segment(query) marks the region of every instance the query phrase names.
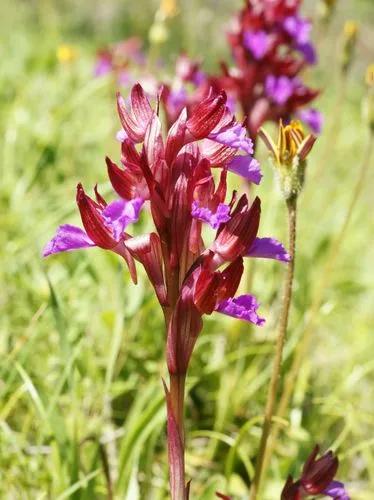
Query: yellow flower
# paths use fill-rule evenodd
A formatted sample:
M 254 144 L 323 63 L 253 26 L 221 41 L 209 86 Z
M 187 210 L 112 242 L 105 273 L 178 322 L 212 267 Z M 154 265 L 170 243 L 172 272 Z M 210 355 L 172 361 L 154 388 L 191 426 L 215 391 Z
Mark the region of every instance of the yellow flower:
M 290 121 L 292 122 L 284 127 L 282 119 L 279 124 L 277 146 L 264 129 L 260 128 L 259 135 L 262 139 L 273 156 L 278 166 L 291 167 L 293 164 L 296 158 L 303 161 L 311 150 L 316 138 L 313 134 L 305 135 L 301 122 L 297 121 Z
M 62 44 L 57 48 L 56 55 L 57 58 L 60 63 L 70 63 L 75 60 L 78 56 L 78 52 L 75 47 L 66 44 Z
M 358 26 L 357 22 L 352 20 L 349 20 L 345 22 L 344 27 L 344 34 L 347 39 L 355 38 L 357 36 L 358 32 Z
M 160 10 L 166 18 L 173 17 L 178 13 L 177 2 L 176 0 L 161 0 L 160 6 Z
M 263 141 L 273 157 L 277 175 L 282 193 L 286 200 L 297 197 L 303 186 L 305 177 L 306 159 L 314 144 L 316 138 L 313 134 L 305 135 L 302 125 L 299 121 L 293 121 L 285 127 L 280 120 L 278 131 L 277 143 L 275 143 L 264 129 L 259 129 L 259 136 Z

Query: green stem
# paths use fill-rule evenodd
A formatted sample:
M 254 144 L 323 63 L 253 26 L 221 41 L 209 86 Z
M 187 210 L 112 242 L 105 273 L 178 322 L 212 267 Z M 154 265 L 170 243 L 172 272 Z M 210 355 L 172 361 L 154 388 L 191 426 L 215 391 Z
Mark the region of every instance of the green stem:
M 261 482 L 262 477 L 265 471 L 264 467 L 269 435 L 271 430 L 272 419 L 274 412 L 280 375 L 282 360 L 283 349 L 286 337 L 289 313 L 292 295 L 292 289 L 294 273 L 295 257 L 296 229 L 297 198 L 292 196 L 287 202 L 289 233 L 289 251 L 291 259 L 287 266 L 287 271 L 284 284 L 283 298 L 278 330 L 275 352 L 275 356 L 266 405 L 262 433 L 254 477 L 251 487 L 250 496 L 250 500 L 255 500 L 260 492 Z

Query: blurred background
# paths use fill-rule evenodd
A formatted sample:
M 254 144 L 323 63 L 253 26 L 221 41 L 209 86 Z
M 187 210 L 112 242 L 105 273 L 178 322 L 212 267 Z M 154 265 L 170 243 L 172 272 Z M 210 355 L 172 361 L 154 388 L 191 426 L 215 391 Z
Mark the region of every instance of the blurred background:
M 134 35 L 142 39 L 147 52 L 159 1 L 2 0 L 0 31 L 0 268 L 0 355 L 0 497 L 6 499 L 97 499 L 114 497 L 131 500 L 167 498 L 168 485 L 165 446 L 165 414 L 161 378 L 165 374 L 163 320 L 152 290 L 143 278 L 135 288 L 117 256 L 95 249 L 43 259 L 40 252 L 60 223 L 78 223 L 74 189 L 79 180 L 89 187 L 98 182 L 104 194 L 110 192 L 104 160 L 106 154 L 119 158 L 115 134 L 119 127 L 114 97 L 118 84 L 112 76 L 93 77 L 97 50 Z M 304 12 L 314 18 L 319 64 L 306 75 L 311 84 L 323 90 L 316 103 L 325 116 L 325 127 L 309 161 L 307 183 L 300 202 L 300 210 L 295 293 L 285 354 L 285 368 L 291 365 L 302 341 L 305 348 L 292 384 L 290 411 L 284 417 L 263 500 L 275 500 L 289 472 L 296 474 L 315 442 L 335 450 L 340 458 L 339 479 L 345 481 L 353 499 L 372 500 L 374 488 L 373 299 L 372 278 L 373 186 L 372 167 L 361 183 L 354 211 L 349 210 L 363 164 L 368 163 L 368 127 L 362 116 L 366 66 L 374 61 L 374 5 L 372 0 L 337 0 L 329 25 L 323 25 L 317 10 L 320 2 L 304 1 Z M 258 261 L 251 290 L 262 300 L 261 313 L 268 319 L 265 327 L 259 330 L 222 317 L 208 317 L 191 364 L 187 400 L 187 473 L 192 479 L 192 498 L 212 500 L 217 489 L 245 498 L 261 433 L 259 417 L 263 411 L 270 372 L 283 267 L 275 263 Z M 202 60 L 204 68 L 213 72 L 221 59 L 230 60 L 224 31 L 230 18 L 242 6 L 242 1 L 177 0 L 175 12 L 165 22 L 161 34 L 156 30 L 157 47 L 152 46 L 150 71 L 159 72 L 161 79 L 171 75 L 181 49 Z M 262 233 L 286 241 L 285 212 L 265 150 L 260 145 L 257 156 L 264 172 L 263 184 L 256 190 L 263 202 Z M 348 18 L 358 22 L 359 33 L 353 62 L 345 79 L 340 72 L 343 25 Z M 338 245 L 334 245 L 349 213 L 349 223 Z

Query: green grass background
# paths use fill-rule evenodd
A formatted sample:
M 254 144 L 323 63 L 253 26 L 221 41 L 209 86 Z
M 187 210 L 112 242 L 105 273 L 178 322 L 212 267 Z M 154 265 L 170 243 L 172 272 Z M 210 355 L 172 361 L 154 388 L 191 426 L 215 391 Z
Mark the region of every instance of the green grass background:
M 41 259 L 41 249 L 61 222 L 79 222 L 74 201 L 76 183 L 81 180 L 87 188 L 97 182 L 109 194 L 103 156 L 119 156 L 114 134 L 118 127 L 114 101 L 114 87 L 110 79 L 92 79 L 94 53 L 100 45 L 136 34 L 146 39 L 158 5 L 156 1 L 2 0 L 0 30 L 0 306 L 0 499 L 107 499 L 106 469 L 110 470 L 115 499 L 167 499 L 168 484 L 165 445 L 165 416 L 161 376 L 165 376 L 163 322 L 156 300 L 143 275 L 137 288 L 130 283 L 128 274 L 116 256 L 96 249 Z M 324 298 L 314 327 L 312 343 L 296 381 L 288 425 L 282 433 L 271 467 L 263 500 L 276 500 L 289 472 L 296 474 L 315 441 L 338 452 L 341 462 L 339 478 L 347 482 L 352 499 L 371 500 L 374 494 L 373 317 L 372 263 L 373 259 L 373 181 L 371 167 L 343 244 L 334 259 L 334 271 L 324 290 Z M 264 260 L 256 264 L 253 292 L 259 297 L 267 323 L 263 329 L 255 329 L 218 315 L 207 318 L 190 367 L 187 403 L 187 472 L 192 481 L 192 499 L 211 500 L 217 489 L 245 499 L 260 437 L 259 417 L 263 412 L 270 371 L 283 267 Z M 361 103 L 365 90 L 363 76 L 367 64 L 374 61 L 374 9 L 372 1 L 340 0 L 330 28 L 320 39 L 320 64 L 306 76 L 324 91 L 317 104 L 326 117 L 326 128 L 311 157 L 306 188 L 300 203 L 297 270 L 285 366 L 289 365 L 310 311 L 310 306 L 322 277 L 329 249 L 343 222 L 368 140 L 368 129 L 361 117 Z M 184 0 L 179 3 L 179 14 L 168 23 L 169 39 L 159 50 L 170 70 L 177 53 L 183 48 L 204 60 L 205 68 L 214 68 L 220 58 L 229 57 L 223 28 L 240 2 Z M 261 234 L 286 239 L 285 212 L 264 149 L 259 148 L 265 179 L 257 191 L 263 202 Z M 344 99 L 337 104 L 340 82 L 338 74 L 340 33 L 346 17 L 360 21 L 360 36 Z M 56 58 L 56 48 L 62 43 L 73 44 L 79 52 L 78 60 L 63 66 Z M 305 2 L 305 10 L 313 14 L 315 1 Z M 138 229 L 140 233 L 149 222 L 143 220 Z

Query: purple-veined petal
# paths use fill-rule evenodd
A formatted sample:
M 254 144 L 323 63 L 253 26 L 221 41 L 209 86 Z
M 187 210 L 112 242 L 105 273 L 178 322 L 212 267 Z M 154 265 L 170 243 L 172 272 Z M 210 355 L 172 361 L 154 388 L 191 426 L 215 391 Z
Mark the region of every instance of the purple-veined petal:
M 250 322 L 259 326 L 261 326 L 265 323 L 265 319 L 258 317 L 257 311 L 259 304 L 254 296 L 247 294 L 232 298 L 230 298 L 219 303 L 218 307 L 216 309 L 217 312 L 234 317 L 235 318 Z
M 223 127 L 223 128 L 215 132 L 209 134 L 208 138 L 214 141 L 219 143 L 233 148 L 242 150 L 248 154 L 253 154 L 253 143 L 251 139 L 247 135 L 246 129 L 239 123 L 235 123 L 235 124 Z
M 52 239 L 44 248 L 42 253 L 44 257 L 54 254 L 66 251 L 69 251 L 96 246 L 83 229 L 69 224 L 65 224 L 58 227 L 55 235 Z
M 256 238 L 253 244 L 245 255 L 249 257 L 265 258 L 278 260 L 284 262 L 290 262 L 290 256 L 287 252 L 283 245 L 277 240 L 273 238 L 267 237 L 262 238 Z
M 308 125 L 312 132 L 316 134 L 320 134 L 322 130 L 323 124 L 323 116 L 317 109 L 313 108 L 303 109 L 299 110 L 297 114 L 299 119 Z
M 214 229 L 218 229 L 221 224 L 230 221 L 230 207 L 224 203 L 220 203 L 217 208 L 216 212 L 212 212 L 209 208 L 205 207 L 200 207 L 198 202 L 194 201 L 192 205 L 192 216 L 197 219 L 204 222 L 208 223 Z
M 332 497 L 335 500 L 350 500 L 350 498 L 345 489 L 344 484 L 338 481 L 332 481 L 325 489 L 322 493 L 325 495 Z
M 261 60 L 266 54 L 268 50 L 269 46 L 269 38 L 267 33 L 262 30 L 257 31 L 246 31 L 243 36 L 243 43 L 246 48 L 252 53 L 253 57 L 257 60 Z
M 239 175 L 247 180 L 256 184 L 259 184 L 261 181 L 262 175 L 259 162 L 250 155 L 243 155 L 234 157 L 227 166 L 228 170 L 234 173 Z
M 107 226 L 111 228 L 113 232 L 113 236 L 116 241 L 119 241 L 122 234 L 128 225 L 138 220 L 140 211 L 144 202 L 143 198 L 135 198 L 131 200 L 118 199 L 108 204 L 102 212 L 103 217 Z

